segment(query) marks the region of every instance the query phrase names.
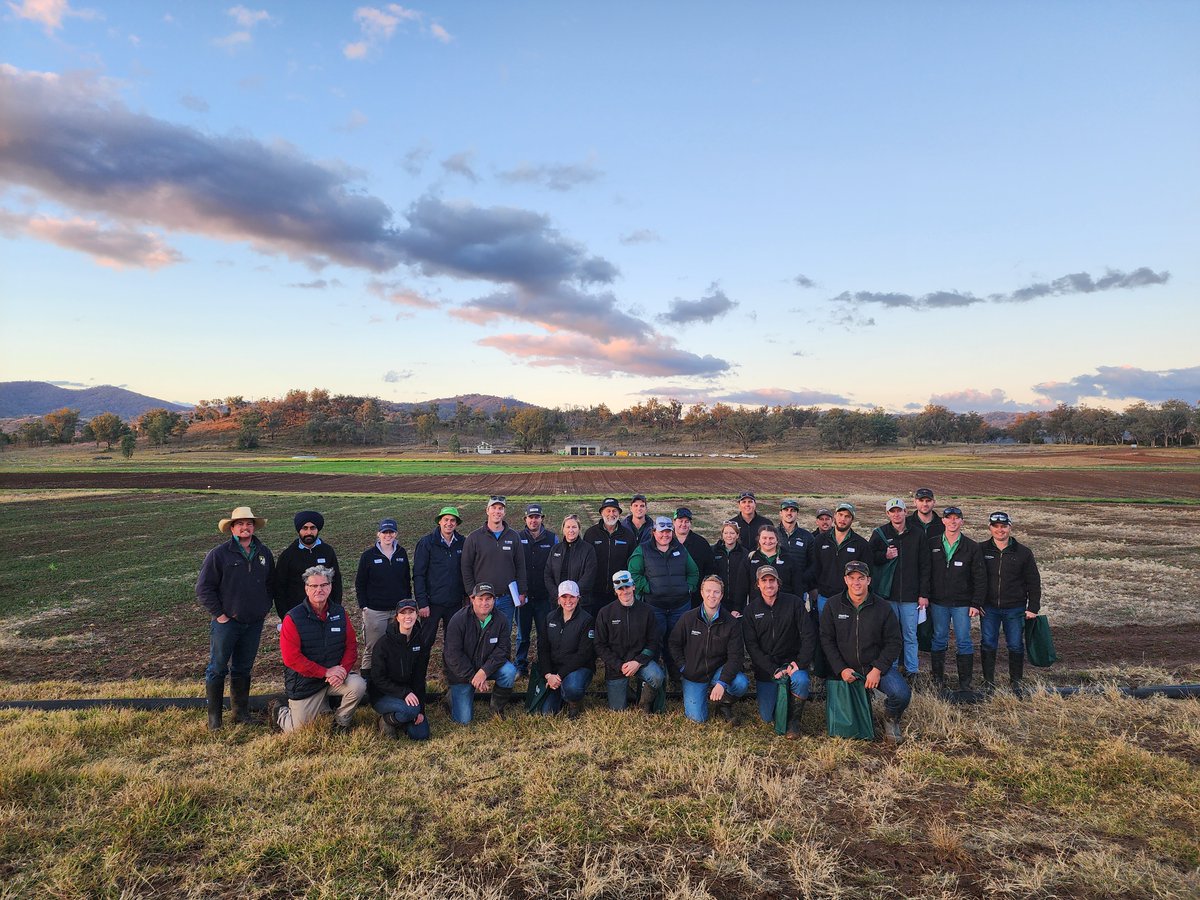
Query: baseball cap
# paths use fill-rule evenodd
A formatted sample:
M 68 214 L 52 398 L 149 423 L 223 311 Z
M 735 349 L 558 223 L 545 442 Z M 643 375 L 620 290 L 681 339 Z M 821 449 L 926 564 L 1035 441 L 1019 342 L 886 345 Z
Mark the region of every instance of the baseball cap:
M 768 565 L 764 565 L 759 567 L 756 574 L 756 580 L 761 580 L 767 577 L 771 577 L 779 580 L 778 572 L 774 566 Z
M 612 581 L 614 588 L 630 587 L 634 587 L 634 584 L 631 573 L 627 570 L 617 570 L 612 577 Z
M 641 501 L 643 502 L 647 502 L 647 498 L 646 495 L 639 493 L 632 495 L 631 502 Z
M 488 594 L 495 597 L 496 593 L 493 587 L 490 583 L 480 582 L 482 583 L 476 583 L 472 591 L 472 596 L 476 596 L 484 594 Z
M 849 511 L 853 515 L 856 511 L 854 505 L 848 502 L 842 502 L 837 505 L 835 511 L 839 512 L 842 511 Z
M 660 516 L 655 518 L 655 531 L 668 531 L 673 530 L 673 523 L 672 519 L 665 516 Z
M 742 491 L 738 497 L 739 502 L 745 499 L 749 499 L 756 500 L 755 492 L 749 491 Z
M 488 507 L 498 504 L 506 507 L 507 504 L 505 495 L 494 495 L 489 498 L 487 505 Z
M 526 516 L 534 515 L 541 516 L 543 515 L 543 511 L 541 505 L 536 503 L 527 505 L 525 512 Z
M 897 498 L 893 498 L 888 500 L 885 506 L 885 512 L 889 512 L 893 509 L 898 508 L 902 510 L 906 510 L 906 505 L 903 499 Z
M 929 488 L 919 488 L 914 493 L 914 497 L 917 499 L 934 499 L 934 492 Z
M 963 519 L 963 513 L 960 508 L 953 506 L 947 506 L 943 512 L 943 517 L 953 515 Z
M 605 498 L 601 503 L 598 511 L 602 511 L 607 508 L 614 508 L 619 512 L 623 511 L 617 499 L 613 498 Z
M 398 529 L 396 520 L 390 518 L 386 518 L 381 520 L 377 529 L 378 532 L 385 532 L 389 531 L 396 532 Z
M 800 507 L 798 500 L 789 498 L 781 501 L 780 509 L 794 509 L 798 511 Z
M 395 611 L 398 612 L 404 609 L 417 609 L 418 605 L 414 599 L 408 598 L 399 601 L 396 606 Z
M 816 518 L 827 517 L 832 518 L 833 514 L 831 510 L 823 507 L 818 509 L 816 513 Z
M 1004 524 L 1011 525 L 1011 520 L 1008 514 L 1002 511 L 998 511 L 992 513 L 989 517 L 989 524 Z
M 858 560 L 854 560 L 847 563 L 844 568 L 844 574 L 848 575 L 853 572 L 859 573 L 870 576 L 870 569 L 867 563 Z
M 690 510 L 686 507 L 679 507 L 674 514 L 675 519 L 685 518 L 689 520 L 693 518 Z
M 577 598 L 580 596 L 580 590 L 578 585 L 575 581 L 569 580 L 559 583 L 557 593 L 559 597 L 565 594 L 573 596 Z

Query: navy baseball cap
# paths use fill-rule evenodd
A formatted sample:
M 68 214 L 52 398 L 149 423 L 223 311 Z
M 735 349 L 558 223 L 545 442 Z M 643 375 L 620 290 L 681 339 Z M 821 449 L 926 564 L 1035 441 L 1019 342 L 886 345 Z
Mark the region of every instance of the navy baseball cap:
M 844 574 L 848 575 L 854 572 L 859 573 L 870 576 L 870 569 L 867 563 L 856 560 L 846 563 L 844 570 Z
M 605 508 L 614 508 L 619 512 L 623 511 L 617 498 L 605 498 L 601 503 L 598 511 L 602 512 Z
M 542 517 L 543 513 L 541 505 L 536 503 L 534 504 L 529 504 L 526 508 L 525 512 L 526 516 L 534 515 Z
M 675 511 L 674 518 L 676 519 L 685 518 L 689 520 L 693 518 L 690 510 L 686 507 L 680 507 Z
M 992 513 L 989 517 L 989 524 L 998 524 L 1011 525 L 1011 520 L 1008 514 L 1002 511 L 998 511 Z
M 377 529 L 378 532 L 396 532 L 398 529 L 396 520 L 389 518 L 381 520 Z
M 915 499 L 934 499 L 934 492 L 929 488 L 920 488 L 915 491 L 914 495 Z
M 954 506 L 947 506 L 943 512 L 943 517 L 948 516 L 956 516 L 960 518 L 964 517 L 961 509 Z

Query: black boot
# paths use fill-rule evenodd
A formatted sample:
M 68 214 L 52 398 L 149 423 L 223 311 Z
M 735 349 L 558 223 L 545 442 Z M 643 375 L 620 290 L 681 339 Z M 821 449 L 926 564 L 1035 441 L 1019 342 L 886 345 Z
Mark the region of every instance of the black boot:
M 931 665 L 932 683 L 935 690 L 939 693 L 945 689 L 945 665 L 946 651 L 931 651 Z
M 800 728 L 807 700 L 793 695 L 789 695 L 789 705 L 787 727 L 786 726 L 785 738 L 791 740 L 797 740 L 801 733 Z
M 648 714 L 652 713 L 657 694 L 657 690 L 653 688 L 646 682 L 642 682 L 639 699 L 639 707 L 644 713 Z
M 231 676 L 230 683 L 231 710 L 237 724 L 251 725 L 255 723 L 250 713 L 249 697 L 251 681 L 249 677 L 237 677 Z
M 902 731 L 900 725 L 900 717 L 887 714 L 885 720 L 885 724 L 884 738 L 886 742 L 895 745 L 901 743 L 903 739 Z
M 733 724 L 735 720 L 734 709 L 734 699 L 726 693 L 725 697 L 718 703 L 718 713 L 726 723 Z
M 572 720 L 577 719 L 582 715 L 582 701 L 566 701 L 564 705 L 567 718 Z
M 403 727 L 396 717 L 394 713 L 386 713 L 380 717 L 378 726 L 380 734 L 385 737 L 394 740 L 398 738 L 399 730 Z
M 995 690 L 995 673 L 997 650 L 981 649 L 981 666 L 985 690 L 991 692 Z
M 507 717 L 505 711 L 513 692 L 512 687 L 501 687 L 497 685 L 493 689 L 490 703 L 493 714 L 497 717 L 503 719 Z
M 207 709 L 208 714 L 207 725 L 208 729 L 214 731 L 221 728 L 224 702 L 224 680 L 216 681 L 206 681 Z
M 959 683 L 958 687 L 960 691 L 971 691 L 973 688 L 973 675 L 974 653 L 968 654 L 957 654 L 956 659 Z
M 1010 651 L 1008 657 L 1011 687 L 1014 695 L 1018 697 L 1024 697 L 1024 690 L 1022 682 L 1024 665 L 1024 655 L 1021 653 L 1014 653 Z

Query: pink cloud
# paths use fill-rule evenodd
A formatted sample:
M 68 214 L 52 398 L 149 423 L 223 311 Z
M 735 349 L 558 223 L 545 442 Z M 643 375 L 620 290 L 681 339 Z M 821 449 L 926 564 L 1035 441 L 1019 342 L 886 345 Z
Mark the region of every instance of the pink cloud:
M 659 377 L 683 375 L 705 376 L 727 371 L 729 363 L 711 356 L 702 357 L 679 349 L 668 339 L 661 338 L 658 344 L 650 344 L 631 338 L 596 339 L 577 334 L 558 333 L 549 335 L 503 334 L 479 339 L 478 344 L 500 350 L 510 356 L 520 358 L 535 366 L 577 369 L 587 374 L 602 375 L 626 374 Z

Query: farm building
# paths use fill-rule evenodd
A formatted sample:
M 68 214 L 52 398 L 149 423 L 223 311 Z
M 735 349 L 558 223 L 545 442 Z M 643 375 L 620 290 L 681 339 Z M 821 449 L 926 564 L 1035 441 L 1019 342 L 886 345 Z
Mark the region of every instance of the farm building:
M 600 455 L 600 449 L 598 445 L 584 444 L 568 444 L 564 450 L 564 454 L 574 456 L 591 456 Z

